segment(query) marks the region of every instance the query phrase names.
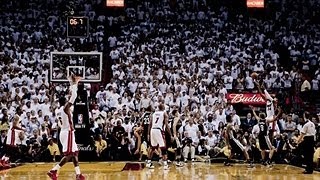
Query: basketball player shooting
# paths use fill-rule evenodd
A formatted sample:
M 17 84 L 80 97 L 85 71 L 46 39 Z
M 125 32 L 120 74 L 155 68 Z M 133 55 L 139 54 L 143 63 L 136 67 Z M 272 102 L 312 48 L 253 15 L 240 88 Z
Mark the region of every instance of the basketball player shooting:
M 258 82 L 256 80 L 254 81 L 258 88 L 258 90 L 263 99 L 266 101 L 266 118 L 267 122 L 269 119 L 270 121 L 274 119 L 275 117 L 275 110 L 277 107 L 277 102 L 278 102 L 277 98 L 273 98 L 264 87 L 263 85 L 260 86 Z M 275 128 L 276 122 L 276 120 L 274 120 L 272 126 L 272 132 L 271 136 L 273 137 L 273 133 Z
M 68 102 L 66 102 L 66 98 L 62 96 L 59 100 L 60 106 L 61 106 L 58 111 L 57 116 L 60 120 L 61 117 L 61 124 L 60 141 L 62 145 L 63 149 L 64 156 L 59 163 L 52 168 L 47 174 L 52 180 L 57 180 L 57 171 L 70 160 L 72 160 L 75 168 L 76 175 L 76 179 L 79 180 L 83 180 L 86 178 L 81 174 L 78 159 L 78 149 L 77 145 L 75 141 L 75 136 L 74 129 L 72 121 L 72 115 L 71 108 L 74 103 L 74 102 L 77 97 L 78 83 L 81 79 L 80 77 L 76 77 L 75 75 L 71 75 L 69 78 L 70 84 L 70 89 L 71 95 Z

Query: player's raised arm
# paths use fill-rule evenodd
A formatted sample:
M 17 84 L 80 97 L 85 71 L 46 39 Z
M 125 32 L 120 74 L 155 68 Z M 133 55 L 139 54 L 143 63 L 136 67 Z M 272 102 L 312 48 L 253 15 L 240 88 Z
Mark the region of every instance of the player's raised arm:
M 69 100 L 66 104 L 64 108 L 64 112 L 68 115 L 68 118 L 70 125 L 74 124 L 72 122 L 71 114 L 70 109 L 70 108 L 74 103 L 74 102 L 77 97 L 78 83 L 81 79 L 80 77 L 77 77 L 73 75 L 72 75 L 68 78 L 70 82 L 70 86 L 71 96 Z M 72 130 L 73 128 L 71 125 Z
M 262 97 L 262 99 L 263 97 L 265 101 L 266 100 L 266 96 L 265 95 L 262 91 L 262 89 L 263 85 L 259 86 L 261 85 L 258 83 L 259 82 L 255 80 L 254 82 L 256 85 L 258 89 L 259 93 Z
M 264 89 L 264 98 L 267 100 L 274 101 L 274 100 L 267 90 Z
M 70 83 L 70 88 L 71 96 L 69 100 L 66 104 L 64 110 L 67 113 L 72 105 L 73 105 L 75 100 L 77 97 L 78 84 L 81 79 L 80 77 L 76 77 L 75 75 L 72 75 L 68 78 Z
M 250 107 L 254 116 L 257 121 L 261 120 L 260 119 L 260 117 L 256 114 L 255 109 L 256 108 L 252 106 L 252 105 L 248 106 Z

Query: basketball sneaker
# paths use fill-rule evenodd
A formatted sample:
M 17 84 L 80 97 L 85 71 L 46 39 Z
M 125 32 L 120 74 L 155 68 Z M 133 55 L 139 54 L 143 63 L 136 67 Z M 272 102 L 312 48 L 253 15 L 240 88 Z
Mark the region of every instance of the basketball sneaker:
M 180 162 L 175 162 L 175 165 L 178 167 L 183 167 L 183 164 Z
M 79 174 L 77 175 L 76 176 L 76 180 L 85 180 L 85 176 L 81 175 L 83 174 Z
M 9 157 L 3 156 L 0 161 L 2 168 L 6 169 L 11 168 L 10 161 L 9 162 Z
M 250 168 L 254 168 L 254 166 L 252 162 L 248 162 L 248 163 L 247 167 Z
M 12 167 L 11 166 L 9 162 L 2 162 L 2 165 L 4 169 L 8 169 Z
M 57 171 L 55 170 L 49 170 L 51 171 L 47 172 L 47 174 L 51 179 L 52 180 L 57 180 Z
M 159 159 L 158 163 L 161 165 L 163 165 L 164 161 L 163 163 L 163 159 Z
M 270 160 L 268 160 L 267 163 L 267 167 L 272 167 L 273 166 Z
M 164 165 L 164 170 L 169 170 L 169 166 L 168 165 Z
M 224 166 L 233 166 L 228 162 L 224 162 Z
M 147 162 L 146 167 L 150 169 L 154 169 L 154 165 L 153 167 L 152 163 L 148 163 Z

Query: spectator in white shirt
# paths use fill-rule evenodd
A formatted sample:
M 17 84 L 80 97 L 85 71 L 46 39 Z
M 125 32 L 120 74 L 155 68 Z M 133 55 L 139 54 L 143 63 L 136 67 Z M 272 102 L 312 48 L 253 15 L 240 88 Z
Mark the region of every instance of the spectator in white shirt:
M 181 102 L 181 106 L 182 110 L 186 110 L 184 109 L 189 105 L 190 97 L 190 96 L 186 94 L 186 91 L 182 91 L 182 94 L 180 98 Z
M 110 47 L 112 48 L 113 46 L 114 48 L 117 42 L 117 38 L 115 36 L 111 36 L 108 38 L 109 46 Z
M 134 81 L 130 81 L 128 84 L 128 87 L 131 93 L 134 94 L 136 92 L 138 85 L 138 84 L 137 80 L 132 80 Z
M 204 122 L 204 125 L 208 131 L 210 130 L 214 131 L 218 131 L 218 128 L 219 122 L 216 118 L 216 115 L 210 112 L 211 113 L 208 113 L 207 121 Z
M 184 162 L 187 162 L 188 156 L 190 152 L 190 155 L 193 163 L 195 156 L 195 150 L 196 150 L 195 148 L 197 145 L 195 141 L 191 138 L 190 139 L 189 131 L 185 131 L 184 133 L 184 137 L 186 138 L 182 139 L 183 146 L 184 144 L 183 150 Z M 194 138 L 197 139 L 197 138 L 198 137 Z
M 215 113 L 217 121 L 219 122 L 217 123 L 222 122 L 225 124 L 226 124 L 226 118 L 225 109 L 223 107 L 219 107 L 218 111 L 217 109 Z
M 258 73 L 264 72 L 264 68 L 259 60 L 254 66 L 253 70 Z
M 239 115 L 236 114 L 236 110 L 233 110 L 231 114 L 233 125 L 237 125 L 240 126 L 241 124 L 240 118 Z
M 184 130 L 184 131 L 188 133 L 188 137 L 192 139 L 194 141 L 196 141 L 197 135 L 197 133 L 199 130 L 198 126 L 195 123 L 194 125 L 194 121 L 193 118 L 190 118 L 188 123 L 185 125 Z
M 209 152 L 208 154 L 210 154 L 210 152 L 208 151 L 212 151 L 217 144 L 218 144 L 218 140 L 217 136 L 214 135 L 212 130 L 211 130 L 207 132 L 209 133 L 208 134 L 205 138 L 206 142 L 207 140 L 207 145 L 205 146 L 208 152 Z
M 289 78 L 289 73 L 285 73 L 285 74 L 282 80 L 283 84 L 283 87 L 287 89 L 290 89 L 292 86 L 292 81 L 290 77 Z
M 320 80 L 316 79 L 316 77 L 312 80 L 311 84 L 312 82 L 312 90 L 314 91 L 318 91 L 319 89 L 319 81 Z
M 251 90 L 254 88 L 254 85 L 252 77 L 248 75 L 245 79 L 246 85 L 246 89 Z
M 120 95 L 114 92 L 114 90 L 111 86 L 110 89 L 110 94 L 108 98 L 108 102 L 109 108 L 116 109 L 118 106 L 118 100 L 120 97 Z
M 143 97 L 142 97 L 140 102 L 141 104 L 141 108 L 145 108 L 144 109 L 148 108 L 151 104 L 151 100 L 148 96 L 147 92 L 146 91 L 143 95 Z
M 231 76 L 231 72 L 229 71 L 227 71 L 227 74 L 224 78 L 224 82 L 226 89 L 227 90 L 231 90 L 232 89 L 233 81 L 233 77 Z
M 100 114 L 99 107 L 99 105 L 95 105 L 93 109 L 91 111 L 91 115 L 92 119 L 96 119 Z

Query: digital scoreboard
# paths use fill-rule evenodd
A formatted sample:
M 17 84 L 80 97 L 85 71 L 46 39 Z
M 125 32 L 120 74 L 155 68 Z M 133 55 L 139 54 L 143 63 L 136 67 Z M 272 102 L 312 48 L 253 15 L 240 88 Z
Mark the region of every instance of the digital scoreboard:
M 80 16 L 68 16 L 67 19 L 67 37 L 76 38 L 84 38 L 88 37 L 89 33 L 89 21 L 88 17 Z

